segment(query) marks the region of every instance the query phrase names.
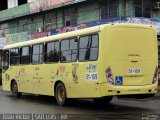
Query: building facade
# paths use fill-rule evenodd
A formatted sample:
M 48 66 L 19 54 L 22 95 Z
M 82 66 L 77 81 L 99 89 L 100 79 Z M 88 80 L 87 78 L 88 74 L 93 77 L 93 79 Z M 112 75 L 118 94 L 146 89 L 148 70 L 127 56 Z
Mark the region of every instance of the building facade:
M 101 24 L 122 22 L 135 23 L 150 25 L 156 26 L 157 31 L 157 35 L 160 42 L 160 0 L 101 0 L 0 0 L 0 49 L 6 44 L 10 44 L 28 40 L 35 39 L 41 37 L 72 31 Z M 160 50 L 159 53 L 160 55 Z

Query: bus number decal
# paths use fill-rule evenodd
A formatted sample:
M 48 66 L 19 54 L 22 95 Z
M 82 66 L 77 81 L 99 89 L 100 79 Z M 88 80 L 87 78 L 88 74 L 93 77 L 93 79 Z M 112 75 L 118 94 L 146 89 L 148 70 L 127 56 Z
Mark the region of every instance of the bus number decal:
M 90 64 L 86 66 L 86 78 L 85 76 L 86 80 L 98 80 L 98 75 L 97 70 L 98 66 L 93 64 Z
M 98 74 L 96 73 L 86 73 L 86 80 L 98 80 Z

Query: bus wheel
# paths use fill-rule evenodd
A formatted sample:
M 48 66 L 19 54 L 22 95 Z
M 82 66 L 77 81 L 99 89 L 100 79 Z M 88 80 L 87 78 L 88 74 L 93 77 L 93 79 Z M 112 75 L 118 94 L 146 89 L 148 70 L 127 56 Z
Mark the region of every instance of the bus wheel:
M 97 98 L 93 99 L 96 104 L 103 105 L 110 103 L 112 100 L 113 96 L 105 96 L 107 97 Z
M 13 81 L 11 87 L 12 95 L 18 98 L 20 98 L 22 94 L 23 93 L 18 92 L 18 86 L 16 82 L 17 81 Z
M 65 88 L 63 84 L 62 83 L 58 83 L 58 85 L 56 87 L 55 95 L 57 103 L 62 106 L 67 102 L 67 97 Z

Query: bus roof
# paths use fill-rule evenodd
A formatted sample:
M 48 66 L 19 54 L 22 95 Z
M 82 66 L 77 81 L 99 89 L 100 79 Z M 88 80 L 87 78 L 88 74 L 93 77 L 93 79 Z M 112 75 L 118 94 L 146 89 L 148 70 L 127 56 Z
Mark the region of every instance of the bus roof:
M 150 26 L 146 26 L 141 24 L 131 24 L 123 23 L 119 23 L 117 24 L 106 24 L 93 27 L 88 28 L 75 31 L 71 32 L 64 33 L 56 35 L 44 37 L 43 38 L 35 39 L 27 41 L 17 43 L 13 44 L 7 45 L 3 48 L 4 50 L 7 49 L 15 48 L 19 47 L 32 45 L 46 42 L 50 42 L 51 41 L 64 39 L 68 38 L 72 38 L 76 36 L 80 36 L 81 34 L 81 36 L 93 33 L 93 34 L 98 32 L 102 30 L 105 27 L 109 26 L 114 25 L 118 27 L 119 25 L 119 27 L 122 26 L 126 26 L 130 27 L 128 26 L 135 27 L 142 27 L 147 28 Z

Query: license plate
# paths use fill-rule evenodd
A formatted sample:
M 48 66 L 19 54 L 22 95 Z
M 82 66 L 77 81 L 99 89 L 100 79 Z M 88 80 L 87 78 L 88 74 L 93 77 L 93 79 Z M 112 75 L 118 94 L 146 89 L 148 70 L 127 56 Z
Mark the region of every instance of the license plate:
M 128 74 L 130 75 L 135 74 L 138 75 L 136 74 L 141 74 L 141 69 L 139 68 L 128 68 Z

